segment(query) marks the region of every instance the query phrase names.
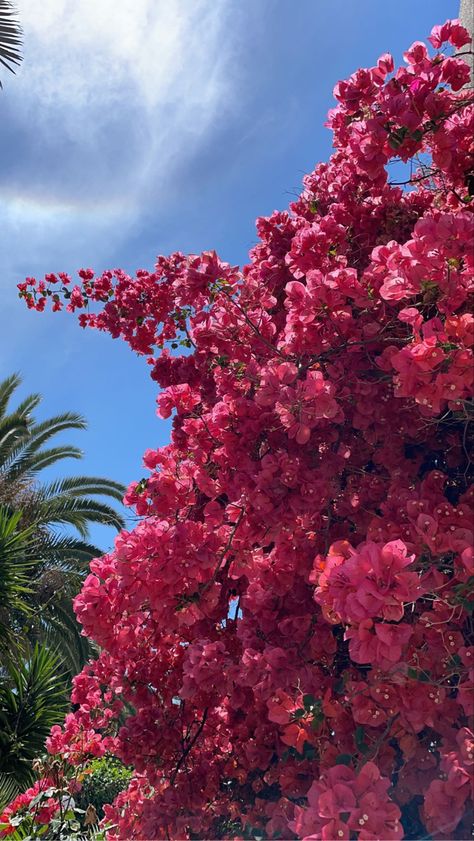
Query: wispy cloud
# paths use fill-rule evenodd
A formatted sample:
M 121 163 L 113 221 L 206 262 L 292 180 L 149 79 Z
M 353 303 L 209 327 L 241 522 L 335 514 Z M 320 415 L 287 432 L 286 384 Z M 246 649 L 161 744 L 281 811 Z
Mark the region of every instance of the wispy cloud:
M 54 266 L 67 255 L 69 265 L 83 249 L 81 262 L 113 253 L 113 240 L 136 223 L 140 210 L 161 195 L 164 202 L 177 168 L 187 166 L 210 136 L 231 102 L 235 77 L 231 69 L 232 39 L 241 23 L 236 6 L 210 0 L 37 0 L 19 0 L 20 14 L 25 34 L 25 61 L 17 78 L 9 80 L 2 101 L 3 139 L 0 143 L 2 160 L 0 225 L 4 241 L 0 267 L 3 285 L 10 274 L 22 274 L 27 251 L 30 268 L 27 273 Z

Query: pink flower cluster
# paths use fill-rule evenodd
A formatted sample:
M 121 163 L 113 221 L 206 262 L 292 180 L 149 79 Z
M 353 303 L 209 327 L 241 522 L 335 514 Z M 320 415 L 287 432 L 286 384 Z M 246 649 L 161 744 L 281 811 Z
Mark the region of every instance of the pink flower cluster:
M 433 780 L 428 787 L 423 808 L 425 821 L 428 831 L 441 837 L 448 839 L 461 821 L 466 810 L 466 801 L 472 798 L 472 790 L 474 778 L 474 733 L 467 728 L 462 728 L 458 731 L 454 748 L 450 751 L 443 751 L 440 766 L 440 777 Z
M 291 363 L 283 363 L 271 366 L 262 372 L 259 391 L 256 396 L 256 403 L 261 406 L 274 408 L 290 439 L 294 438 L 298 444 L 306 444 L 311 436 L 311 431 L 322 419 L 342 421 L 343 416 L 334 397 L 334 387 L 323 379 L 321 371 L 308 371 L 304 380 L 299 380 L 293 385 L 299 373 L 295 365 Z
M 388 797 L 387 792 L 390 782 L 382 777 L 378 768 L 373 762 L 367 762 L 357 775 L 352 769 L 342 765 L 333 767 L 317 781 L 313 783 L 307 794 L 308 804 L 306 808 L 295 806 L 295 817 L 289 827 L 301 838 L 329 841 L 341 840 L 348 841 L 354 832 L 361 841 L 378 841 L 383 838 L 388 841 L 403 838 L 403 830 L 400 821 L 400 810 Z
M 16 832 L 16 824 L 13 820 L 19 813 L 30 812 L 35 823 L 42 826 L 48 825 L 59 811 L 59 803 L 57 797 L 49 796 L 45 796 L 48 789 L 55 789 L 54 783 L 50 780 L 46 778 L 41 778 L 31 787 L 16 797 L 4 810 L 0 815 L 0 838 L 6 838 Z M 36 798 L 44 792 L 44 796 L 37 805 L 31 805 Z

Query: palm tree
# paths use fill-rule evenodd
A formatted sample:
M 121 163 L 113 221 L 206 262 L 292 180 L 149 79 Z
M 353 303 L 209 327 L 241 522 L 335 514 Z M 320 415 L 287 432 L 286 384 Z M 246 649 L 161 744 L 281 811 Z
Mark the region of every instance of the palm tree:
M 8 616 L 0 616 L 0 625 L 8 626 L 18 641 L 30 648 L 36 641 L 59 648 L 69 673 L 75 674 L 91 654 L 90 644 L 81 634 L 73 613 L 71 601 L 79 590 L 91 559 L 102 553 L 89 539 L 90 523 L 102 523 L 120 529 L 124 524 L 123 516 L 113 507 L 95 497 L 102 495 L 121 502 L 125 488 L 119 483 L 98 477 L 78 476 L 41 483 L 38 477 L 42 470 L 66 458 L 81 458 L 83 452 L 69 445 L 48 446 L 51 439 L 61 432 L 71 429 L 85 429 L 86 423 L 82 416 L 69 412 L 38 423 L 32 415 L 42 399 L 38 394 L 29 395 L 13 411 L 9 411 L 10 402 L 21 381 L 16 373 L 0 383 L 0 550 L 2 515 L 16 535 L 16 540 L 23 548 L 23 562 L 27 568 L 28 589 L 21 595 L 21 605 L 11 599 L 3 601 Z M 5 575 L 5 563 L 0 568 L 0 575 Z M 12 515 L 17 516 L 12 528 Z M 3 586 L 0 580 L 0 595 Z
M 32 761 L 44 752 L 44 744 L 52 726 L 61 720 L 68 707 L 65 676 L 61 674 L 61 662 L 56 653 L 49 650 L 45 647 L 36 645 L 32 650 L 27 660 L 16 665 L 11 663 L 7 672 L 0 681 L 0 809 L 35 780 Z
M 108 524 L 118 529 L 125 524 L 117 509 L 95 497 L 105 496 L 121 502 L 125 488 L 117 482 L 97 477 L 79 476 L 40 482 L 41 471 L 67 458 L 81 458 L 81 451 L 68 445 L 51 446 L 52 439 L 62 431 L 85 428 L 85 421 L 80 415 L 68 412 L 38 423 L 32 415 L 42 399 L 36 394 L 30 395 L 10 411 L 10 403 L 21 381 L 16 373 L 0 383 L 0 808 L 34 779 L 32 760 L 41 753 L 51 725 L 60 721 L 68 706 L 68 687 L 71 678 L 95 651 L 87 639 L 82 637 L 72 609 L 72 598 L 79 590 L 91 559 L 102 552 L 88 540 L 90 523 Z
M 11 620 L 11 613 L 18 613 L 29 614 L 30 608 L 28 597 L 32 592 L 29 582 L 29 576 L 32 566 L 31 558 L 27 557 L 28 544 L 33 535 L 32 527 L 22 531 L 18 528 L 21 517 L 21 512 L 10 513 L 0 506 L 0 662 L 8 660 L 10 651 L 14 648 L 16 637 Z
M 23 512 L 0 505 L 0 665 L 7 667 L 12 660 L 27 656 L 36 643 L 41 643 L 60 652 L 64 668 L 70 678 L 79 671 L 96 649 L 81 633 L 72 608 L 72 600 L 79 590 L 90 560 L 101 553 L 97 547 L 73 536 L 50 534 L 35 521 L 23 528 Z
M 15 67 L 21 63 L 22 57 L 20 48 L 22 44 L 22 30 L 16 16 L 16 12 L 12 4 L 9 0 L 0 0 L 0 63 L 11 72 L 15 74 Z M 3 86 L 0 80 L 0 88 Z
M 70 676 L 64 671 L 64 658 L 46 644 L 25 645 L 22 634 L 13 617 L 23 616 L 23 622 L 29 623 L 36 610 L 32 602 L 36 590 L 31 584 L 31 577 L 35 570 L 38 546 L 35 527 L 21 528 L 21 512 L 9 513 L 4 507 L 0 508 L 0 810 L 35 779 L 32 761 L 44 751 L 44 743 L 52 725 L 61 720 L 68 707 L 68 687 Z

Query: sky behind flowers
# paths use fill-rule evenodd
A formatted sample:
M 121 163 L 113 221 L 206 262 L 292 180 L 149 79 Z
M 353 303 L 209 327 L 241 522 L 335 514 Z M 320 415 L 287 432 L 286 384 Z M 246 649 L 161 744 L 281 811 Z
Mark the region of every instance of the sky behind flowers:
M 19 0 L 26 58 L 16 78 L 3 75 L 0 190 L 1 377 L 18 369 L 24 376 L 24 392 L 39 391 L 44 394 L 43 416 L 69 408 L 83 412 L 89 420 L 89 432 L 67 437 L 87 451 L 82 470 L 128 482 L 142 476 L 141 455 L 146 447 L 166 443 L 170 426 L 154 416 L 156 385 L 149 380 L 146 363 L 134 357 L 125 346 L 93 331 L 82 332 L 73 316 L 29 313 L 17 298 L 16 283 L 31 275 L 60 270 L 152 267 L 157 253 L 192 252 L 214 248 L 228 261 L 242 264 L 255 240 L 254 218 L 284 207 L 299 190 L 302 175 L 330 154 L 330 135 L 323 125 L 335 82 L 389 50 L 397 62 L 412 41 L 427 37 L 433 24 L 458 15 L 458 0 L 398 0 L 390 5 L 370 0 L 239 0 Z M 105 549 L 111 536 L 97 530 Z

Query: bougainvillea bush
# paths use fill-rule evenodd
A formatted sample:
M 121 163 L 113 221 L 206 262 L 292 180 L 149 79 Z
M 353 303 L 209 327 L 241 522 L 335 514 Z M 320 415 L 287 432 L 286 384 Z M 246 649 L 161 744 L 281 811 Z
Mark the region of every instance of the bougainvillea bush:
M 135 530 L 120 533 L 113 552 L 95 561 L 74 609 L 86 632 L 103 650 L 75 679 L 72 699 L 75 709 L 50 735 L 49 750 L 73 763 L 88 755 L 114 754 L 136 770 L 129 786 L 106 811 L 110 839 L 294 838 L 331 839 L 465 838 L 469 833 L 474 737 L 471 727 L 474 661 L 471 448 L 474 319 L 468 310 L 474 275 L 472 206 L 474 97 L 463 55 L 469 50 L 469 36 L 456 20 L 433 28 L 430 47 L 414 42 L 397 71 L 390 55 L 335 86 L 337 105 L 327 118 L 334 137 L 334 155 L 305 178 L 302 194 L 288 209 L 257 220 L 258 241 L 242 271 L 213 254 L 159 256 L 154 272 L 81 271 L 77 286 L 64 273 L 20 284 L 20 293 L 30 308 L 78 311 L 81 325 L 106 331 L 146 357 L 158 386 L 158 416 L 174 418 L 170 445 L 144 453 L 145 477 L 130 486 L 126 500 L 142 518 Z

